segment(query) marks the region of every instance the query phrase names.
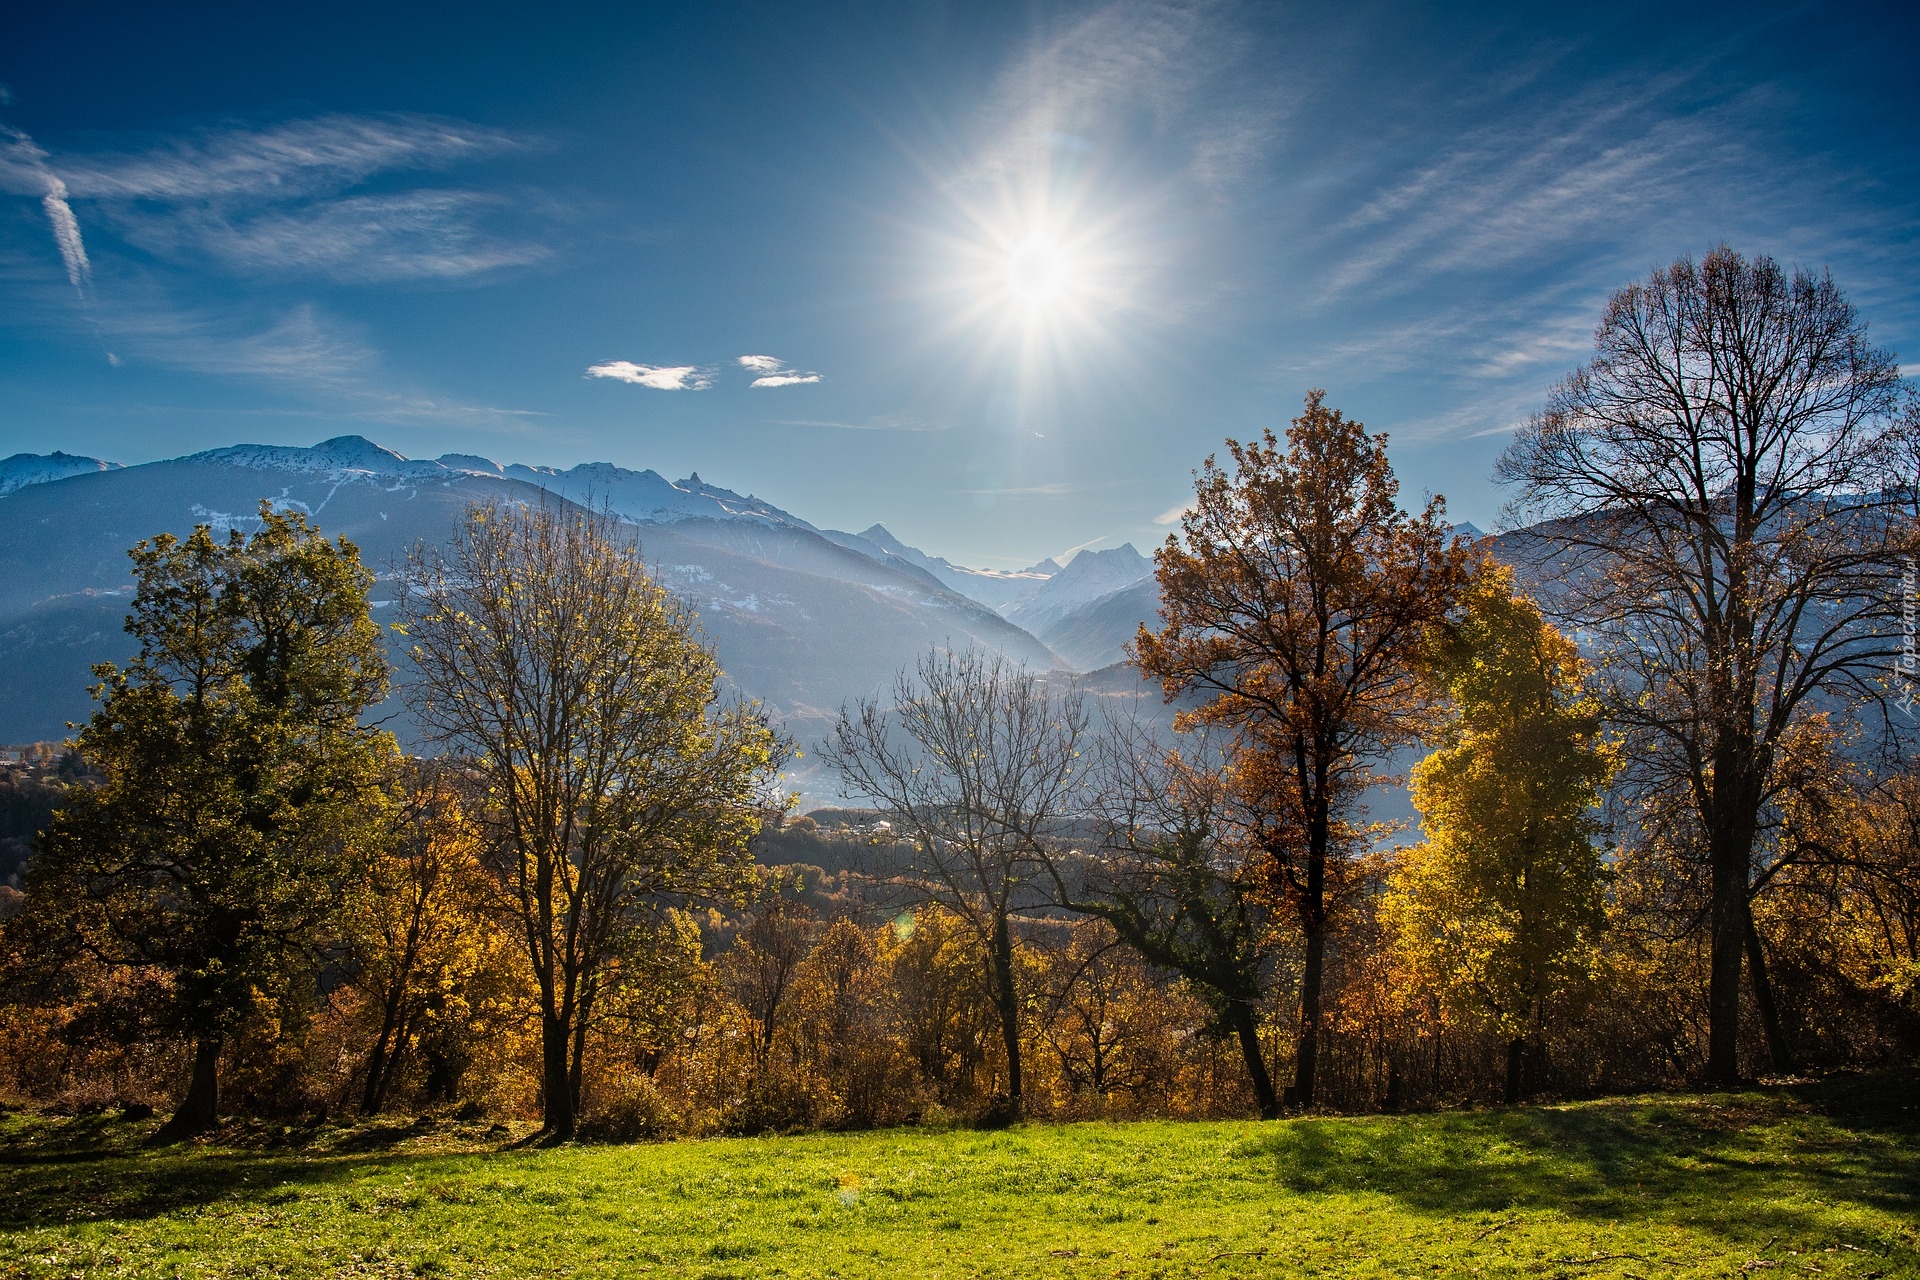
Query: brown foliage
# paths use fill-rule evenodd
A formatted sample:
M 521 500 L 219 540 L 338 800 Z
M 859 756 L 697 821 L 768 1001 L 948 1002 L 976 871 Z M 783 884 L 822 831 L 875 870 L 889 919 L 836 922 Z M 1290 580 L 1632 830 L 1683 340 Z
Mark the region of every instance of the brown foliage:
M 1282 446 L 1270 430 L 1251 445 L 1228 440 L 1231 474 L 1209 457 L 1196 478 L 1196 498 L 1181 527 L 1155 555 L 1165 621 L 1158 632 L 1142 627 L 1135 644 L 1139 665 L 1168 695 L 1205 699 L 1175 724 L 1228 726 L 1239 734 L 1233 773 L 1256 839 L 1268 857 L 1270 887 L 1290 905 L 1306 943 L 1293 1100 L 1313 1105 L 1328 920 L 1348 884 L 1346 869 L 1363 843 L 1358 805 L 1383 755 L 1418 736 L 1427 709 L 1415 662 L 1426 630 L 1445 615 L 1468 570 L 1470 551 L 1450 539 L 1443 498 L 1432 498 L 1418 517 L 1402 512 L 1383 436 L 1370 436 L 1313 391 Z

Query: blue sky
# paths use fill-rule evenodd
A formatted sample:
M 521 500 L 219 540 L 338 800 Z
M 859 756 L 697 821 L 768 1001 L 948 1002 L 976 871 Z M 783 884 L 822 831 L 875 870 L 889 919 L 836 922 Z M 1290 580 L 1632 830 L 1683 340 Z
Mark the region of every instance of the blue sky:
M 1886 346 L 1920 351 L 1920 39 L 1913 6 L 1238 4 L 1006 4 L 902 0 L 892 4 L 14 6 L 0 59 L 0 452 L 65 450 L 133 462 L 243 441 L 305 444 L 354 431 L 415 457 L 455 451 L 556 466 L 601 459 L 751 491 L 824 526 L 886 525 L 905 540 L 964 562 L 1009 567 L 1080 545 L 1151 544 L 1220 440 L 1284 425 L 1309 387 L 1389 436 L 1406 492 L 1445 492 L 1457 517 L 1490 524 L 1502 499 L 1486 477 L 1505 435 L 1583 355 L 1608 290 L 1715 242 L 1833 270 Z

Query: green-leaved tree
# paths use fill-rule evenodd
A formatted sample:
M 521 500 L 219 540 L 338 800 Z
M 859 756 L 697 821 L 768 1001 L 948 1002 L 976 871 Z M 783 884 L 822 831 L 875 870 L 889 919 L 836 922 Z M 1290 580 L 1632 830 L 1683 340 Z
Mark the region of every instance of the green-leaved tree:
M 394 754 L 390 735 L 361 724 L 362 713 L 386 695 L 387 671 L 367 595 L 372 580 L 351 542 L 329 542 L 299 514 L 262 505 L 258 532 L 219 539 L 204 525 L 183 540 L 164 533 L 133 548 L 136 593 L 126 627 L 141 647 L 127 667 L 97 666 L 99 706 L 77 737 L 78 752 L 105 780 L 96 788 L 76 788 L 59 811 L 28 877 L 29 909 L 21 921 L 55 956 L 82 953 L 159 978 L 168 1007 L 148 1016 L 193 1040 L 189 1089 L 163 1134 L 186 1134 L 213 1123 L 219 1102 L 218 1060 L 229 1034 L 249 1009 L 278 998 L 302 968 L 317 934 L 339 905 L 349 845 L 387 802 L 384 782 Z

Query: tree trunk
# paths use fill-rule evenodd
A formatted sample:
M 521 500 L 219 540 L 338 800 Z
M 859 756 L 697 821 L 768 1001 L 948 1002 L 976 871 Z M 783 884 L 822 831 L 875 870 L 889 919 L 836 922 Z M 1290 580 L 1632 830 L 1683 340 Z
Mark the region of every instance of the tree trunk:
M 1525 1064 L 1526 1042 L 1523 1037 L 1513 1037 L 1507 1045 L 1505 1080 L 1503 1102 L 1509 1106 L 1516 1105 L 1525 1097 Z
M 169 1119 L 155 1135 L 153 1141 L 161 1143 L 170 1142 L 205 1131 L 216 1123 L 218 1102 L 218 1062 L 224 1037 L 215 1033 L 196 1037 L 190 1084 L 185 1097 Z
M 575 1129 L 576 1119 L 569 1056 L 572 1029 L 563 1018 L 549 1014 L 542 1014 L 542 1081 L 543 1131 L 550 1136 L 563 1139 L 571 1137 Z
M 1018 1002 L 1013 973 L 1013 960 L 1009 921 L 1005 911 L 995 912 L 992 931 L 992 961 L 996 1003 L 1007 1057 L 1008 1087 L 1007 1120 L 1016 1121 L 1023 1117 L 1023 1096 L 1019 1038 Z
M 464 1055 L 449 1053 L 436 1048 L 425 1050 L 422 1054 L 426 1069 L 423 1086 L 428 1103 L 449 1103 L 457 1100 L 461 1077 L 465 1067 Z
M 387 1003 L 380 1032 L 369 1055 L 366 1081 L 360 1112 L 367 1115 L 377 1114 L 382 1108 L 388 1081 L 390 1063 L 390 1051 L 399 1030 L 399 1023 L 401 999 L 397 996 Z
M 1233 1001 L 1228 1006 L 1229 1017 L 1240 1044 L 1251 1084 L 1262 1119 L 1275 1119 L 1279 1114 L 1279 1104 L 1271 1078 L 1267 1069 L 1258 1036 L 1258 1028 L 1252 1007 L 1244 1001 Z
M 369 1054 L 366 1080 L 360 1107 L 361 1115 L 374 1115 L 380 1111 L 383 1099 L 388 1030 L 384 1028 Z
M 1738 1046 L 1743 958 L 1746 945 L 1751 851 L 1751 826 L 1734 813 L 1730 822 L 1724 817 L 1710 829 L 1711 959 L 1708 1007 L 1709 1023 L 1707 1081 L 1715 1085 L 1730 1085 L 1739 1082 Z
M 1766 965 L 1761 938 L 1753 922 L 1749 903 L 1745 931 L 1745 947 L 1753 992 L 1766 1036 L 1772 1068 L 1777 1074 L 1792 1074 L 1796 1068 L 1775 1001 Z
M 1305 941 L 1305 952 L 1301 991 L 1301 1009 L 1296 1052 L 1296 1080 L 1289 1092 L 1292 1103 L 1304 1108 L 1314 1107 L 1317 1061 L 1321 1023 L 1326 924 L 1325 893 L 1326 867 L 1332 837 L 1328 808 L 1328 773 L 1324 756 L 1313 764 L 1309 775 L 1308 755 L 1301 753 L 1298 769 L 1303 785 L 1312 780 L 1307 827 L 1305 880 L 1299 908 Z
M 574 1030 L 571 1042 L 571 1059 L 568 1072 L 570 1103 L 570 1114 L 577 1117 L 583 1114 L 583 1075 L 585 1042 L 590 1024 L 591 1008 L 591 995 L 582 1001 L 574 1016 Z
M 1307 924 L 1305 962 L 1302 977 L 1300 1022 L 1297 1040 L 1296 1079 L 1291 1092 L 1292 1102 L 1304 1108 L 1311 1108 L 1315 1101 L 1315 1082 L 1321 1014 L 1325 943 L 1325 921 L 1316 911 Z

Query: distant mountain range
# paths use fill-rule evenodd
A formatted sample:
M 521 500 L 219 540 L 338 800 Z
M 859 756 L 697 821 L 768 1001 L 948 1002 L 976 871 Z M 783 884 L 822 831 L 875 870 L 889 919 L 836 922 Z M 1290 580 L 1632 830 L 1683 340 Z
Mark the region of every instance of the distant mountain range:
M 1060 567 L 1051 557 L 1026 570 L 1008 572 L 955 565 L 943 558 L 929 556 L 918 549 L 903 544 L 881 525 L 875 524 L 861 534 L 850 534 L 833 530 L 822 531 L 828 538 L 869 555 L 898 558 L 924 571 L 949 589 L 1003 612 L 1039 588 Z
M 10 660 L 0 666 L 0 743 L 56 738 L 88 712 L 89 665 L 127 657 L 131 645 L 121 626 L 132 590 L 126 550 L 141 538 L 207 524 L 221 531 L 255 526 L 260 499 L 304 511 L 327 533 L 352 539 L 378 576 L 377 609 L 391 601 L 391 569 L 417 541 L 445 541 L 470 501 L 533 501 L 545 494 L 612 513 L 638 527 L 643 550 L 663 580 L 693 602 L 734 686 L 768 705 L 803 740 L 823 726 L 844 700 L 881 689 L 893 672 L 935 644 L 976 644 L 1042 670 L 1086 670 L 1110 664 L 1142 619 L 1116 599 L 1129 587 L 1151 587 L 1150 563 L 1129 546 L 1011 572 L 966 568 L 905 545 L 879 524 L 858 535 L 821 529 L 763 500 L 705 483 L 697 474 L 680 481 L 600 463 L 559 470 L 451 453 L 435 460 L 411 460 L 356 435 L 305 448 L 243 445 L 130 467 L 65 454 L 17 455 L 0 463 L 0 640 Z

